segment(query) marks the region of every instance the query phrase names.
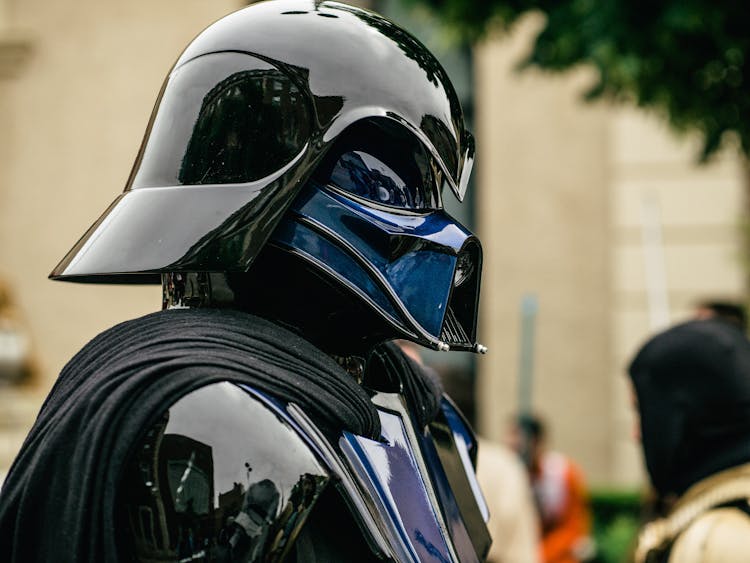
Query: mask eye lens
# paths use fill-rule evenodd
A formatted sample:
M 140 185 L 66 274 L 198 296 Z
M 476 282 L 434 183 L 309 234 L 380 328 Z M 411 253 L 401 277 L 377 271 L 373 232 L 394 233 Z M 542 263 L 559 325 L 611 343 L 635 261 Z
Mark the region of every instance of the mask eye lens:
M 351 126 L 340 135 L 316 171 L 316 180 L 362 199 L 382 205 L 407 210 L 429 210 L 442 208 L 441 192 L 443 177 L 439 167 L 421 142 L 402 127 L 386 121 L 366 120 Z
M 350 151 L 340 156 L 331 173 L 330 181 L 334 184 L 355 195 L 381 204 L 408 209 L 421 209 L 425 207 L 425 200 L 423 191 L 414 185 L 410 185 L 388 166 L 377 158 L 364 152 L 358 151 Z

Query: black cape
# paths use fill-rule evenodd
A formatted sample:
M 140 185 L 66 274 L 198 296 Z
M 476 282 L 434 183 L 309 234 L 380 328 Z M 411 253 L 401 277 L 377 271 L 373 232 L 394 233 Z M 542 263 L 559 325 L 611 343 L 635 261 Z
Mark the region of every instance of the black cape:
M 375 439 L 380 435 L 378 415 L 365 390 L 334 361 L 303 339 L 268 321 L 236 311 L 198 309 L 164 311 L 122 323 L 92 339 L 63 369 L 5 480 L 0 496 L 0 560 L 18 563 L 60 561 L 121 561 L 117 539 L 124 531 L 115 529 L 114 509 L 121 471 L 135 442 L 166 408 L 193 389 L 218 381 L 243 382 L 285 401 L 296 402 L 331 438 L 344 430 Z

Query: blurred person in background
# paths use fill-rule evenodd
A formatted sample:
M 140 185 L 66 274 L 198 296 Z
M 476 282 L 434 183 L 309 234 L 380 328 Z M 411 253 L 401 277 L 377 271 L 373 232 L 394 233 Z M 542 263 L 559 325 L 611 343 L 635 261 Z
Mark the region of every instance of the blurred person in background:
M 647 471 L 662 508 L 662 515 L 645 526 L 640 535 L 636 552 L 636 561 L 642 563 L 685 563 L 702 562 L 723 563 L 747 561 L 750 553 L 750 401 L 750 343 L 739 325 L 714 316 L 704 320 L 693 320 L 673 327 L 653 337 L 639 350 L 628 370 L 635 390 L 637 410 L 640 418 L 640 435 Z
M 548 450 L 546 446 L 546 426 L 539 417 L 524 414 L 517 416 L 511 428 L 510 445 L 523 459 L 528 470 L 537 507 L 541 533 L 540 552 L 542 563 L 577 563 L 591 559 L 594 551 L 593 542 L 590 536 L 591 526 L 591 515 L 584 477 L 579 467 L 570 459 L 561 453 Z
M 704 319 L 715 318 L 732 324 L 740 328 L 743 332 L 747 332 L 747 314 L 745 306 L 735 302 L 718 300 L 705 300 L 698 302 L 696 308 L 695 317 L 698 319 Z
M 488 507 L 490 516 L 488 526 L 494 540 L 487 559 L 487 563 L 539 563 L 539 532 L 536 511 L 528 477 L 517 456 L 508 447 L 480 438 L 477 468 L 477 476 Z

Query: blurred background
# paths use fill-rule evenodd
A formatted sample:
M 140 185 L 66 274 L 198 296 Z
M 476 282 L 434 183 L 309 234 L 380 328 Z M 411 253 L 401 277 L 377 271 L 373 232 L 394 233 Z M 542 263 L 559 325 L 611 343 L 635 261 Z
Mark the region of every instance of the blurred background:
M 511 416 L 524 406 L 543 414 L 550 428 L 550 443 L 578 461 L 594 491 L 639 491 L 644 481 L 640 451 L 631 434 L 634 422 L 624 371 L 634 350 L 654 330 L 692 315 L 698 301 L 709 297 L 744 302 L 747 288 L 746 227 L 748 175 L 739 140 L 728 137 L 721 144 L 705 132 L 676 135 L 660 111 L 644 109 L 644 100 L 614 95 L 586 101 L 586 92 L 595 97 L 600 75 L 595 67 L 570 58 L 564 72 L 549 72 L 536 65 L 518 70 L 547 21 L 543 13 L 515 9 L 504 23 L 493 13 L 462 35 L 457 1 L 375 0 L 352 3 L 384 13 L 417 35 L 438 55 L 453 79 L 476 134 L 478 151 L 472 196 L 462 208 L 451 204 L 451 211 L 479 234 L 485 249 L 479 336 L 490 352 L 479 358 L 460 353 L 426 355 L 484 436 L 499 441 L 505 436 Z M 0 287 L 0 473 L 7 470 L 60 368 L 81 346 L 106 327 L 161 308 L 159 287 L 77 285 L 47 281 L 47 274 L 124 187 L 163 78 L 186 43 L 211 21 L 248 3 L 235 0 L 0 0 Z M 681 94 L 698 98 L 707 95 L 698 88 Z

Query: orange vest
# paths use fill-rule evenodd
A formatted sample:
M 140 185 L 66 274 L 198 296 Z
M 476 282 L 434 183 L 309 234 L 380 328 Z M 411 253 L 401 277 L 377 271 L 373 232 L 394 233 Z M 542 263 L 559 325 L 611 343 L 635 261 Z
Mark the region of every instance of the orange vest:
M 578 563 L 591 544 L 590 536 L 591 516 L 583 477 L 576 465 L 559 453 L 544 454 L 537 474 L 533 476 L 533 486 L 540 513 L 542 534 L 541 543 L 541 560 L 545 563 Z

